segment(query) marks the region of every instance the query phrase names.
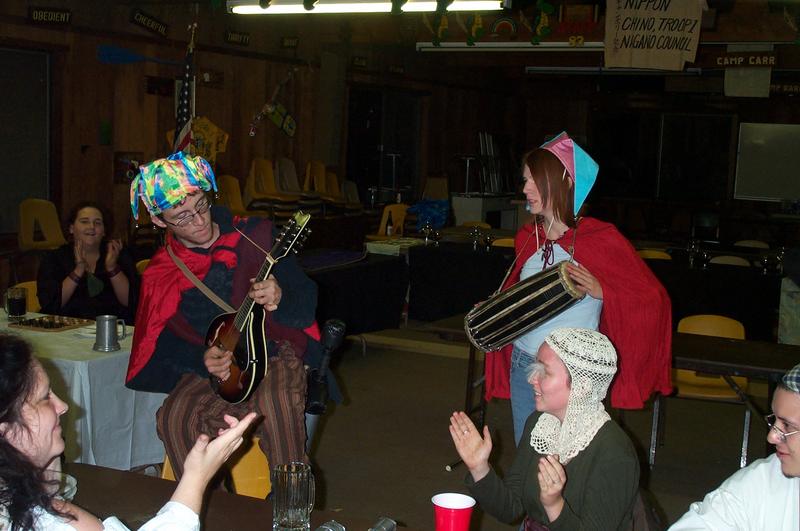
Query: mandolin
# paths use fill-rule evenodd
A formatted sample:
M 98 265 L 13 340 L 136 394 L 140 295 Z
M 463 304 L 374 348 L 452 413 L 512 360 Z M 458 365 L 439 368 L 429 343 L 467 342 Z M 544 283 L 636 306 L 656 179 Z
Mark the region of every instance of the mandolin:
M 267 373 L 267 334 L 265 330 L 266 310 L 246 295 L 238 311 L 219 315 L 210 323 L 206 336 L 207 345 L 233 352 L 233 362 L 230 367 L 231 374 L 227 380 L 221 382 L 215 377 L 211 377 L 212 385 L 221 397 L 231 403 L 239 403 L 247 400 Z M 298 210 L 283 228 L 256 277 L 255 282 L 264 281 L 271 273 L 274 265 L 291 252 L 297 252 L 304 242 L 306 227 L 311 216 L 307 214 Z

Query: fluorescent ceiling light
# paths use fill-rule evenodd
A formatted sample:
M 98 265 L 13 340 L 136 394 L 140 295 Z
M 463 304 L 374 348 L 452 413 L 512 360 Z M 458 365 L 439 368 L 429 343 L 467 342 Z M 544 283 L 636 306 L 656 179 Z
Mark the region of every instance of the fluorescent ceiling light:
M 502 9 L 502 4 L 500 0 L 455 0 L 447 7 L 447 11 L 489 11 Z M 422 0 L 418 1 L 410 0 L 400 9 L 405 12 L 432 12 L 436 11 L 437 5 L 437 1 L 430 1 Z
M 477 42 L 472 45 L 462 42 L 442 42 L 437 46 L 430 42 L 416 42 L 416 51 L 429 52 L 479 51 L 488 52 L 598 52 L 604 49 L 604 42 L 585 42 L 583 46 L 572 46 L 567 42 L 544 42 L 535 45 L 528 42 L 518 42 L 511 41 L 507 42 Z
M 272 0 L 268 8 L 262 10 L 257 0 L 228 0 L 227 5 L 228 11 L 237 14 L 290 14 L 313 13 L 391 13 L 392 6 L 391 1 L 365 0 L 349 0 L 345 1 L 319 0 L 313 10 L 305 10 L 302 0 Z M 502 8 L 501 0 L 456 0 L 447 7 L 448 11 L 481 11 L 498 10 Z M 418 1 L 410 0 L 400 8 L 405 12 L 431 12 L 436 11 L 437 3 L 433 1 Z

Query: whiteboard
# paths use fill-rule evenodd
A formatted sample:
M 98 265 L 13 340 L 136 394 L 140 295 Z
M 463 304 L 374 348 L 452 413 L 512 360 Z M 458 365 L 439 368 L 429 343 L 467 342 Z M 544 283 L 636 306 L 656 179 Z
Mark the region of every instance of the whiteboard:
M 792 201 L 800 199 L 800 124 L 740 123 L 734 198 L 767 201 Z

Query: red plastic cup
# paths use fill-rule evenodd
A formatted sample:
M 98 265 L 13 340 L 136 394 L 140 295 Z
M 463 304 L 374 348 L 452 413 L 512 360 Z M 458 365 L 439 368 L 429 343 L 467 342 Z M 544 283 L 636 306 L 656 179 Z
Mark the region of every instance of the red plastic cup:
M 468 531 L 469 527 L 472 510 L 476 502 L 474 498 L 463 494 L 455 493 L 443 493 L 433 496 L 431 500 L 434 506 L 435 518 L 435 531 Z

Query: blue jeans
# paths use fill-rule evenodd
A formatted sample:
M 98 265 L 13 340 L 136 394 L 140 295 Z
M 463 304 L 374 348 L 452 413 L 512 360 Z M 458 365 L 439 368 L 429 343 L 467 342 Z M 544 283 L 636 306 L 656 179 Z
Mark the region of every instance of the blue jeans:
M 511 400 L 514 435 L 517 446 L 519 445 L 523 429 L 528 418 L 535 410 L 535 405 L 534 392 L 532 386 L 528 382 L 528 370 L 530 365 L 536 361 L 536 355 L 528 353 L 514 346 L 511 357 L 510 384 Z

